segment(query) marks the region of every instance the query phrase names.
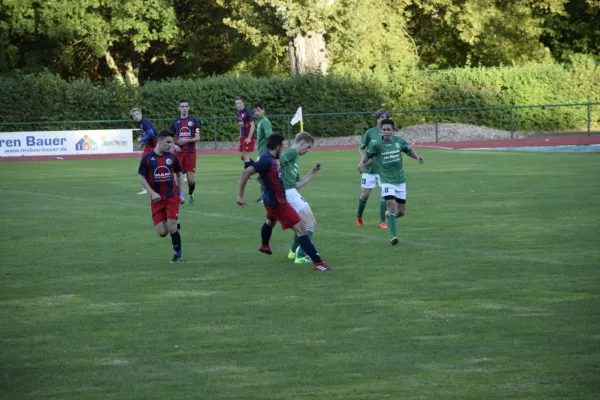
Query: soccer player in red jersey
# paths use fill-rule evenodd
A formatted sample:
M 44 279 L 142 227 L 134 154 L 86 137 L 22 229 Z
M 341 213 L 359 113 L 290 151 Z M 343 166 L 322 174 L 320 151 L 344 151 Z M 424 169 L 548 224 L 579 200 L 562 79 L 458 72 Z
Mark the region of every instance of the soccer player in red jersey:
M 139 107 L 135 107 L 130 110 L 130 115 L 132 119 L 138 123 L 138 128 L 140 131 L 140 135 L 138 139 L 142 144 L 142 157 L 152 151 L 156 145 L 157 141 L 156 132 L 157 132 L 150 120 L 146 118 L 143 118 L 141 110 Z M 146 188 L 137 194 L 147 194 Z
M 241 158 L 244 163 L 244 169 L 252 165 L 253 161 L 250 157 L 250 153 L 254 152 L 256 137 L 254 136 L 255 130 L 254 116 L 245 106 L 243 101 L 240 97 L 236 97 L 235 102 L 237 121 L 240 129 L 239 144 L 239 151 L 241 155 Z
M 175 150 L 179 160 L 183 173 L 187 175 L 188 190 L 189 198 L 189 204 L 194 205 L 195 201 L 194 197 L 195 183 L 196 157 L 196 142 L 200 142 L 200 123 L 196 117 L 189 116 L 189 102 L 182 98 L 179 102 L 180 117 L 174 120 L 170 127 L 170 131 L 175 134 Z
M 243 173 L 239 184 L 237 202 L 240 207 L 244 207 L 246 203 L 244 199 L 244 191 L 249 177 L 253 174 L 258 173 L 265 188 L 263 192 L 263 203 L 266 209 L 267 219 L 261 230 L 262 244 L 258 251 L 267 254 L 272 254 L 269 244 L 273 228 L 279 220 L 283 230 L 290 228 L 296 232 L 301 247 L 313 262 L 313 271 L 331 271 L 330 267 L 322 260 L 307 234 L 306 228 L 299 215 L 287 201 L 279 163 L 279 157 L 282 151 L 284 138 L 280 135 L 270 135 L 267 141 L 267 152 L 260 155 L 254 164 L 248 167 Z
M 138 171 L 141 184 L 150 193 L 151 201 L 152 218 L 158 235 L 164 237 L 170 234 L 174 251 L 172 263 L 182 262 L 182 255 L 181 239 L 177 225 L 177 221 L 180 205 L 185 203 L 184 191 L 179 191 L 183 183 L 181 174 L 182 170 L 177 157 L 169 151 L 174 147 L 174 134 L 165 130 L 158 134 L 158 143 L 153 151 L 147 154 L 142 158 Z

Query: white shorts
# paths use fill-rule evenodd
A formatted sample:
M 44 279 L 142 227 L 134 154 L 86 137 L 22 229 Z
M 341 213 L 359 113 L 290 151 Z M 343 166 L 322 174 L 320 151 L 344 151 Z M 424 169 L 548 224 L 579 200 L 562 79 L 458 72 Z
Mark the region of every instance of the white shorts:
M 381 183 L 381 197 L 383 198 L 387 196 L 393 196 L 398 199 L 406 200 L 406 183 L 399 184 L 395 184 Z
M 361 186 L 362 188 L 366 188 L 371 189 L 376 187 L 377 186 L 381 186 L 379 174 L 374 174 L 362 173 Z
M 286 189 L 285 193 L 286 199 L 294 209 L 298 213 L 306 207 L 309 206 L 308 202 L 304 199 L 296 189 Z

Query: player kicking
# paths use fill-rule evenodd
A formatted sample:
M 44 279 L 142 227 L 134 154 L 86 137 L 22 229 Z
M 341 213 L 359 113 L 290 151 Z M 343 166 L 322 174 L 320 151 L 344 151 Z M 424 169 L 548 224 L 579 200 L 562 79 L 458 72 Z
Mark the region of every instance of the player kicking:
M 265 115 L 265 108 L 263 102 L 255 102 L 253 105 L 253 109 L 256 120 L 256 133 L 258 145 L 258 155 L 267 152 L 267 141 L 268 137 L 272 134 L 272 126 L 269 120 Z M 262 192 L 264 191 L 264 187 L 261 183 L 261 195 L 256 202 L 258 203 L 262 202 Z
M 172 263 L 182 262 L 182 252 L 181 239 L 177 224 L 179 205 L 185 203 L 184 192 L 180 191 L 183 183 L 180 164 L 176 156 L 169 151 L 174 145 L 174 134 L 166 130 L 160 132 L 158 136 L 158 143 L 154 150 L 143 157 L 140 164 L 138 172 L 141 184 L 151 194 L 151 202 L 152 218 L 159 236 L 164 237 L 170 233 L 174 252 Z
M 307 230 L 299 215 L 286 200 L 283 182 L 280 177 L 281 173 L 278 161 L 283 147 L 284 138 L 280 135 L 271 135 L 267 141 L 268 152 L 261 154 L 254 164 L 245 170 L 240 181 L 238 191 L 237 204 L 241 207 L 245 207 L 244 193 L 245 187 L 250 176 L 255 173 L 259 174 L 265 187 L 263 194 L 263 203 L 267 212 L 267 219 L 261 230 L 262 244 L 258 251 L 267 254 L 272 254 L 269 244 L 273 228 L 279 220 L 283 230 L 292 228 L 298 236 L 301 248 L 306 252 L 313 262 L 313 271 L 331 271 L 330 267 L 322 260 L 307 234 Z
M 236 97 L 235 100 L 236 116 L 240 131 L 239 142 L 239 150 L 241 158 L 244 163 L 244 169 L 252 165 L 253 161 L 250 157 L 250 153 L 254 152 L 256 139 L 254 135 L 255 131 L 255 124 L 253 115 L 245 106 L 243 101 L 240 97 Z
M 387 209 L 387 222 L 391 237 L 391 244 L 394 245 L 398 244 L 399 240 L 397 236 L 396 219 L 405 215 L 406 205 L 406 189 L 405 176 L 402 164 L 402 152 L 417 160 L 422 164 L 424 161 L 423 157 L 414 152 L 403 138 L 394 135 L 395 127 L 394 121 L 390 119 L 384 119 L 380 124 L 383 135 L 383 140 L 372 143 L 369 147 L 365 156 L 361 161 L 358 167 L 363 167 L 368 161 L 378 155 L 381 156 L 381 166 L 380 173 L 382 197 L 386 201 Z
M 315 173 L 320 170 L 321 164 L 317 162 L 308 173 L 300 179 L 298 171 L 298 157 L 307 153 L 314 144 L 314 138 L 307 132 L 300 132 L 295 137 L 293 146 L 288 149 L 280 155 L 280 163 L 286 199 L 289 203 L 300 216 L 306 228 L 307 234 L 311 241 L 316 227 L 317 222 L 308 203 L 300 194 L 298 190 L 308 183 Z M 299 238 L 295 232 L 291 249 L 287 258 L 298 264 L 312 262 L 299 245 Z
M 380 156 L 376 156 L 367 162 L 364 167 L 360 168 L 360 161 L 358 169 L 361 174 L 361 186 L 362 190 L 359 198 L 356 222 L 359 227 L 364 226 L 363 213 L 370 195 L 371 190 L 377 185 L 381 186 L 379 173 L 381 166 Z M 381 109 L 375 113 L 377 126 L 367 130 L 364 135 L 359 146 L 359 152 L 362 160 L 365 156 L 365 151 L 371 143 L 378 141 L 382 139 L 380 122 L 385 119 L 389 119 L 390 115 L 389 110 Z M 386 203 L 382 196 L 380 203 L 380 219 L 379 228 L 387 228 L 385 220 Z
M 140 135 L 138 138 L 142 145 L 142 157 L 151 152 L 155 148 L 157 141 L 156 134 L 156 130 L 150 120 L 146 118 L 143 118 L 141 110 L 139 107 L 135 107 L 130 110 L 130 115 L 132 119 L 138 123 L 138 128 L 140 131 Z M 137 194 L 148 194 L 147 190 L 144 188 Z
M 189 102 L 182 98 L 179 102 L 180 117 L 174 120 L 170 126 L 170 130 L 175 136 L 175 150 L 181 166 L 182 170 L 186 175 L 187 179 L 189 199 L 189 206 L 194 205 L 195 201 L 194 196 L 195 184 L 196 156 L 196 142 L 200 142 L 200 123 L 197 118 L 189 116 Z

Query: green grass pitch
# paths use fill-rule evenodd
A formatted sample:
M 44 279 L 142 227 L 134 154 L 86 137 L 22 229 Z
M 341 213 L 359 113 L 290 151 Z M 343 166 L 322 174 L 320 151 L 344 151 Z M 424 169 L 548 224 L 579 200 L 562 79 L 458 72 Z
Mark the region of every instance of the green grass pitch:
M 181 209 L 184 264 L 169 264 L 172 252 L 169 238 L 160 239 L 153 230 L 147 196 L 138 196 L 137 159 L 0 164 L 1 236 L 0 331 L 0 399 L 591 399 L 600 397 L 600 157 L 596 154 L 569 154 L 428 150 L 423 166 L 411 159 L 405 160 L 408 194 L 407 215 L 398 221 L 401 245 L 391 247 L 388 232 L 377 227 L 379 194 L 375 189 L 368 204 L 363 229 L 354 224 L 359 188 L 357 151 L 319 151 L 300 158 L 300 171 L 305 172 L 319 159 L 324 169 L 302 190 L 320 223 L 313 239 L 322 256 L 336 270 L 330 273 L 311 272 L 311 265 L 296 265 L 286 260 L 292 233 L 275 228 L 272 241 L 273 256 L 257 253 L 265 208 L 254 202 L 260 192 L 255 179 L 247 187 L 248 208 L 240 209 L 235 204 L 237 182 L 242 166 L 237 155 L 198 156 L 197 205 Z

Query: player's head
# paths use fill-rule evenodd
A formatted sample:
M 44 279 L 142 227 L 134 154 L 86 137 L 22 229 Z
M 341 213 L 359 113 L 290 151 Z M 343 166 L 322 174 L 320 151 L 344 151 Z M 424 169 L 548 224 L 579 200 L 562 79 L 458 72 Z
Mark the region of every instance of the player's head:
M 390 119 L 390 113 L 388 110 L 384 109 L 380 109 L 375 113 L 377 123 L 380 128 L 381 126 L 381 121 L 388 119 Z
M 137 122 L 141 121 L 142 117 L 142 113 L 140 108 L 138 107 L 133 107 L 130 111 L 130 115 L 133 120 Z
M 283 136 L 277 134 L 273 134 L 267 138 L 267 148 L 270 153 L 271 151 L 273 155 L 278 159 L 282 150 L 283 146 L 284 139 Z
M 180 99 L 179 101 L 179 105 L 180 117 L 183 118 L 187 118 L 189 114 L 189 105 L 188 100 L 184 99 Z
M 235 99 L 235 106 L 237 111 L 242 111 L 244 108 L 244 103 L 241 97 L 237 96 Z
M 258 101 L 253 103 L 253 111 L 256 118 L 261 118 L 264 116 L 265 108 L 264 104 L 262 102 Z
M 159 149 L 161 153 L 168 152 L 172 150 L 174 146 L 174 134 L 171 132 L 167 130 L 163 130 L 159 132 L 158 137 L 158 142 L 157 146 Z
M 310 133 L 302 131 L 304 132 L 299 132 L 296 136 L 294 140 L 294 146 L 298 151 L 299 155 L 305 155 L 314 144 L 314 139 Z
M 391 119 L 385 119 L 381 121 L 380 128 L 381 131 L 385 140 L 390 140 L 395 130 L 395 124 L 393 120 Z

